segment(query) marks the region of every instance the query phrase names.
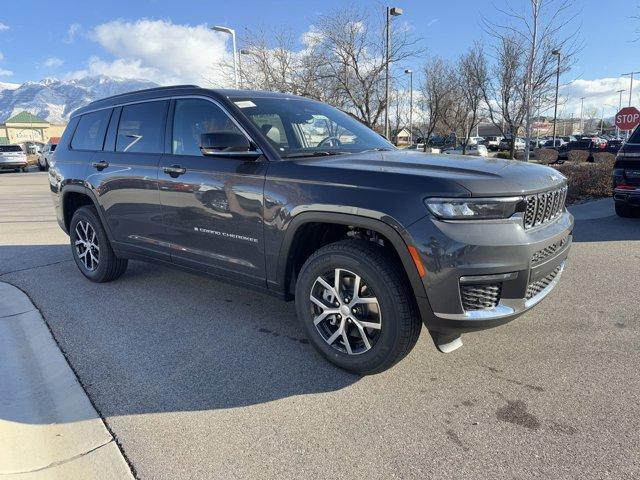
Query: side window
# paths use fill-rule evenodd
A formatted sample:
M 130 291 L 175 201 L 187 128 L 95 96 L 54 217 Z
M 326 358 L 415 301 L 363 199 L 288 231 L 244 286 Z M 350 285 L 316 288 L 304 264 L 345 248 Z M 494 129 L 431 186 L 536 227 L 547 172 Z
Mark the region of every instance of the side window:
M 116 143 L 116 152 L 147 153 L 162 153 L 164 140 L 164 128 L 167 105 L 168 101 L 153 101 L 123 107 L 118 128 Z
M 82 115 L 80 119 L 71 142 L 71 148 L 78 150 L 91 150 L 93 151 L 102 150 L 106 128 L 111 114 L 111 109 L 106 109 Z
M 201 99 L 180 99 L 176 100 L 173 124 L 172 153 L 176 155 L 188 155 L 201 156 L 200 145 L 200 135 L 204 133 L 230 132 L 243 134 L 224 111 L 214 103 Z

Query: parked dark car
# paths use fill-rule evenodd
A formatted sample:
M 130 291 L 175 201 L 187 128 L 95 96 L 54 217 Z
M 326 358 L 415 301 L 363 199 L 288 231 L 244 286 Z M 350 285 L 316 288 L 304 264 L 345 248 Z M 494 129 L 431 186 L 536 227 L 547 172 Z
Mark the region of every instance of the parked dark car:
M 624 142 L 623 140 L 619 139 L 611 139 L 607 141 L 607 144 L 603 151 L 614 154 L 615 155 L 618 153 Z
M 601 151 L 600 147 L 590 138 L 585 137 L 584 139 L 569 142 L 557 148 L 558 152 L 558 160 L 567 160 L 569 152 L 573 150 L 587 151 L 589 154 L 588 161 L 593 162 L 593 153 L 596 152 Z
M 627 142 L 622 145 L 617 155 L 613 173 L 613 196 L 617 215 L 624 217 L 640 217 L 640 127 L 637 127 Z
M 424 323 L 441 351 L 448 352 L 461 346 L 460 334 L 501 325 L 529 310 L 549 294 L 560 279 L 572 240 L 573 218 L 564 208 L 567 180 L 554 169 L 535 164 L 465 156 L 446 156 L 399 150 L 351 117 L 325 104 L 291 95 L 237 90 L 212 90 L 184 86 L 151 89 L 96 101 L 73 113 L 50 166 L 49 178 L 59 225 L 69 234 L 73 258 L 81 273 L 94 283 L 115 280 L 126 272 L 128 259 L 149 260 L 209 275 L 296 302 L 297 313 L 311 344 L 326 358 L 342 368 L 363 374 L 384 371 L 405 356 L 414 347 Z

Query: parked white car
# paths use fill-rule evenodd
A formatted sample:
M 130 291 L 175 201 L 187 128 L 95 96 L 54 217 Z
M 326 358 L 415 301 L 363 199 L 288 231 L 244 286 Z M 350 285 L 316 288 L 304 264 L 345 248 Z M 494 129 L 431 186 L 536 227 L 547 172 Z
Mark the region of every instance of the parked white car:
M 10 170 L 27 172 L 28 162 L 27 157 L 21 146 L 16 144 L 17 145 L 0 145 L 0 170 Z
M 473 136 L 469 138 L 468 145 L 477 145 L 481 143 L 485 140 L 485 138 L 480 136 Z
M 481 145 L 469 145 L 466 150 L 466 155 L 488 157 L 488 150 L 485 145 L 479 144 Z M 457 147 L 455 148 L 450 148 L 443 151 L 444 155 L 445 154 L 463 155 L 463 151 L 462 147 Z
M 489 136 L 485 137 L 485 144 L 488 149 L 493 150 L 498 150 L 500 143 L 504 138 L 505 137 L 499 136 Z
M 42 171 L 48 170 L 52 158 L 55 150 L 58 144 L 51 144 L 47 143 L 44 147 L 37 160 L 39 170 Z

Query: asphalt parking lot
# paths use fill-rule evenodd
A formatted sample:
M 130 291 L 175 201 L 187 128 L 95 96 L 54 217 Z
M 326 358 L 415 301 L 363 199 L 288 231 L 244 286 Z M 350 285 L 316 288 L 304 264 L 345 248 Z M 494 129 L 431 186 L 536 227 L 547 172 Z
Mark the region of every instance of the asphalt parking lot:
M 386 373 L 362 378 L 344 372 L 323 361 L 307 343 L 296 319 L 293 305 L 205 278 L 149 264 L 132 261 L 126 274 L 115 283 L 93 285 L 76 270 L 66 238 L 55 222 L 45 173 L 0 173 L 0 280 L 14 284 L 27 293 L 42 313 L 90 398 L 115 436 L 139 478 L 420 478 L 639 478 L 640 470 L 640 219 L 621 219 L 611 215 L 577 221 L 569 265 L 557 289 L 537 308 L 504 327 L 463 337 L 466 346 L 449 355 L 438 354 L 425 330 L 412 354 Z

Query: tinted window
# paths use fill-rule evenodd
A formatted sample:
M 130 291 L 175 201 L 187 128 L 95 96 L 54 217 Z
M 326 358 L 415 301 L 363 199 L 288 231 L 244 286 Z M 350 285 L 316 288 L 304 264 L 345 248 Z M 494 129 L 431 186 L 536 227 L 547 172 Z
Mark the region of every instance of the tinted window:
M 637 126 L 628 141 L 630 143 L 640 143 L 640 126 Z
M 21 146 L 17 145 L 0 145 L 0 152 L 22 152 Z
M 71 144 L 71 148 L 79 150 L 102 150 L 106 127 L 110 117 L 111 109 L 107 109 L 91 113 L 86 114 L 81 117 L 75 132 Z
M 53 144 L 50 146 L 50 150 L 51 152 L 55 151 L 55 150 L 57 146 L 57 144 Z
M 202 155 L 200 149 L 200 135 L 204 133 L 229 132 L 242 133 L 225 112 L 215 104 L 210 101 L 199 99 L 176 100 L 173 128 L 172 153 L 178 155 Z
M 120 152 L 159 153 L 163 152 L 165 118 L 168 101 L 157 101 L 131 105 L 123 107 L 119 123 L 116 144 L 116 151 Z

